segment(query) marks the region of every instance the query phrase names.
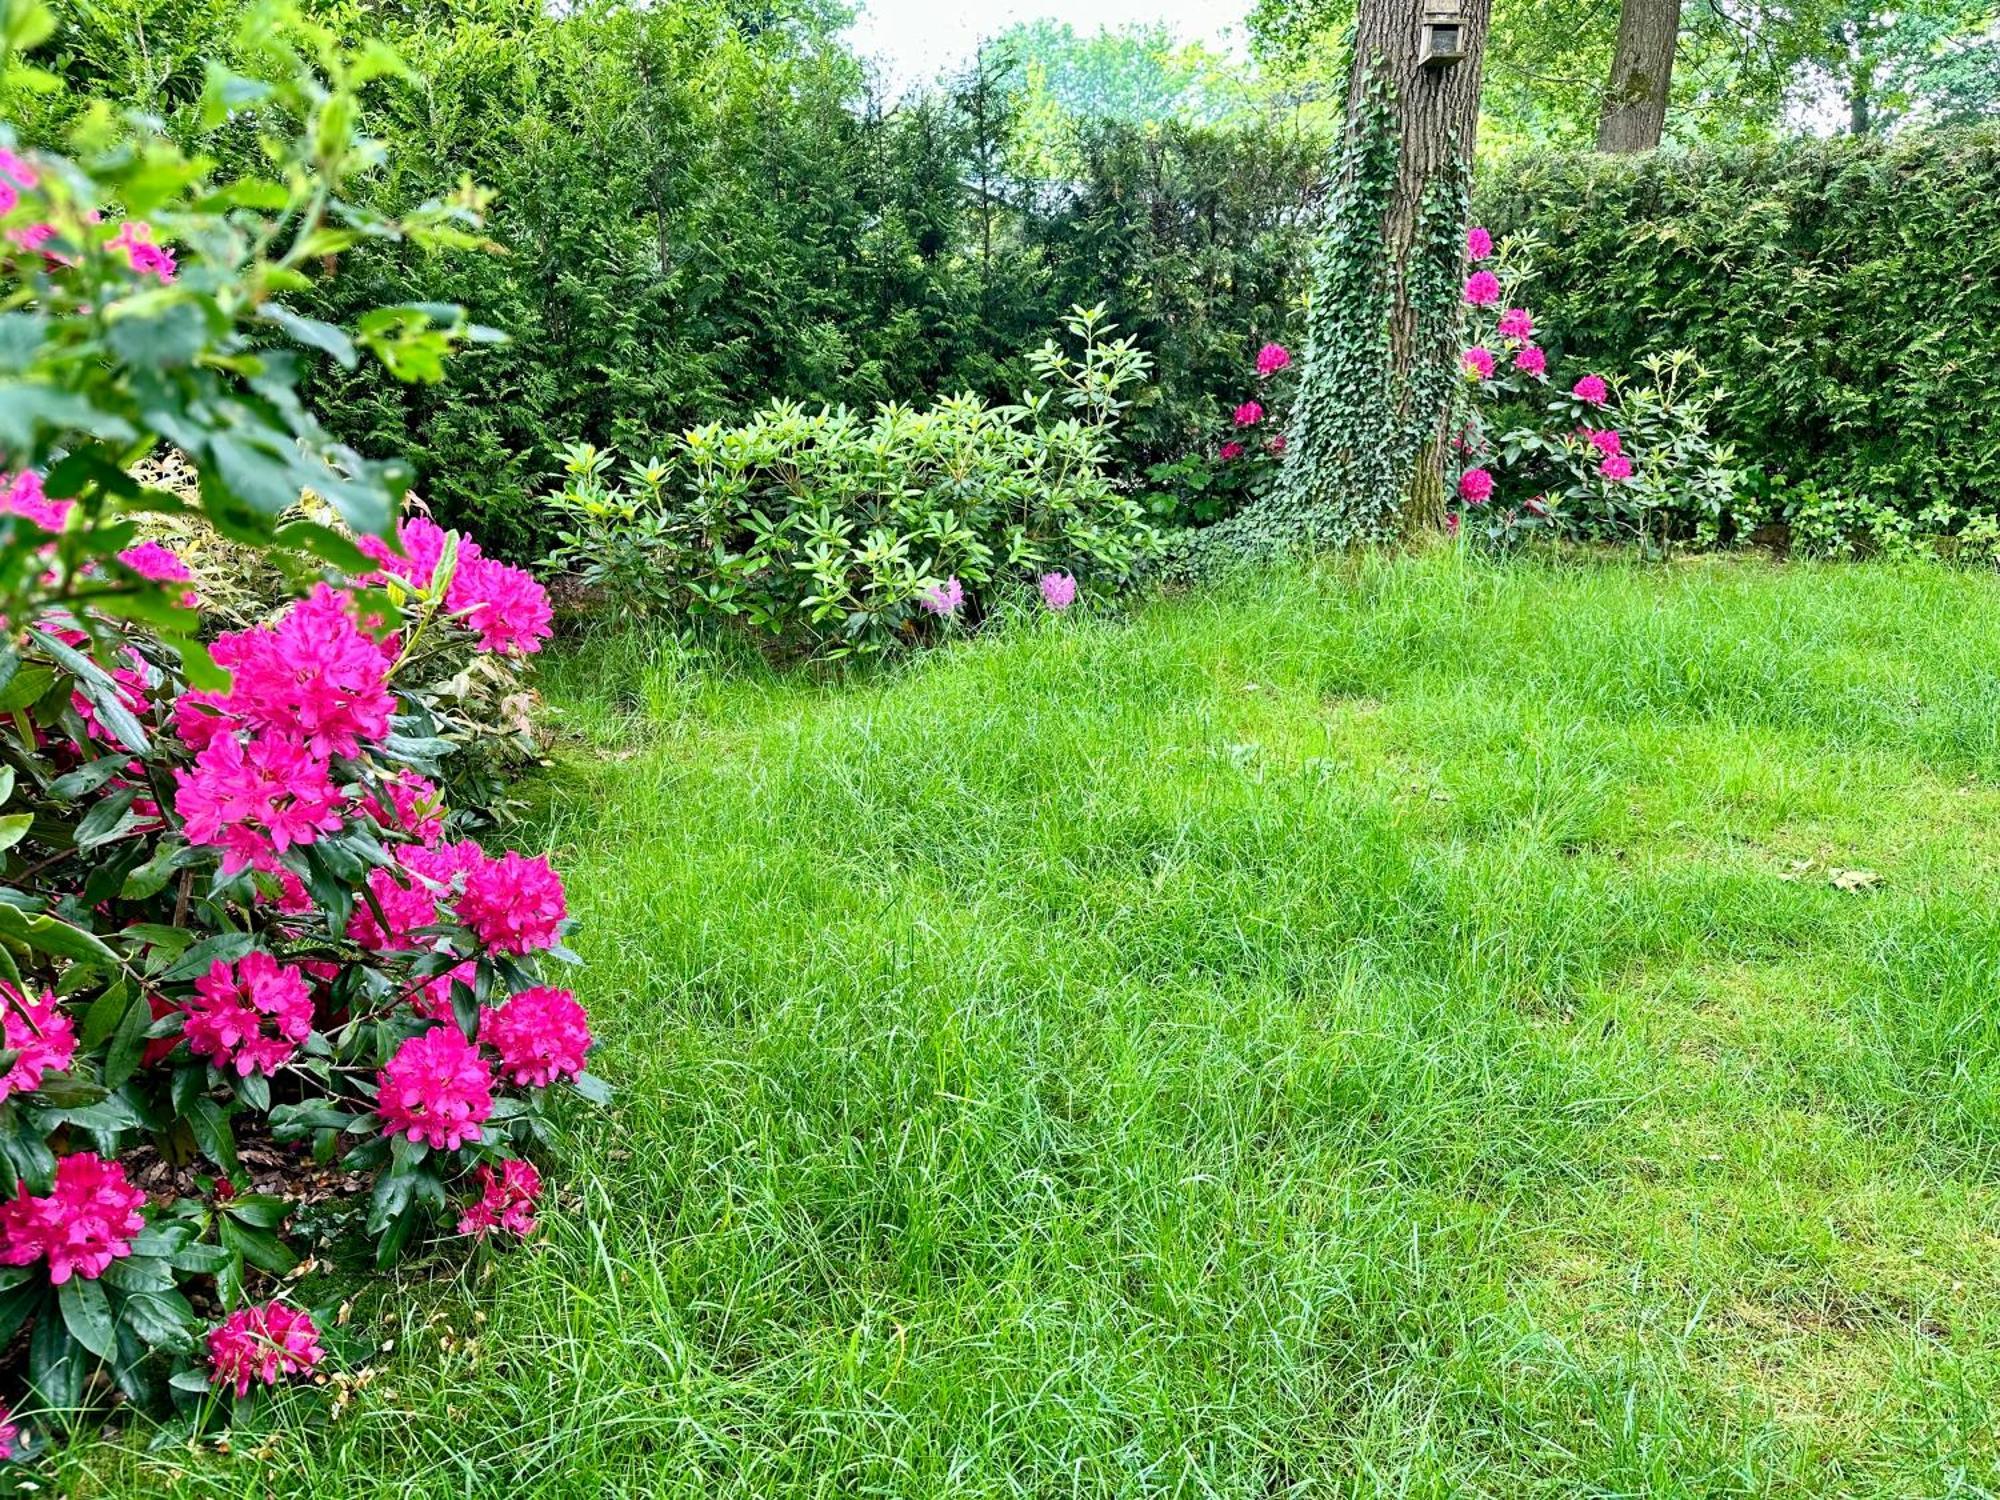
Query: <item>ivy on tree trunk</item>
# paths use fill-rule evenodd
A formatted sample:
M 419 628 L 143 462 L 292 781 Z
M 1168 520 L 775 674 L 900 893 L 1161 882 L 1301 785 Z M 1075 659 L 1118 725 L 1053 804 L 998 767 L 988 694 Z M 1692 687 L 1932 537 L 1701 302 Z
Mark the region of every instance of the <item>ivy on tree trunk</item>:
M 1273 493 L 1215 527 L 1191 535 L 1170 566 L 1183 576 L 1209 570 L 1225 560 L 1264 557 L 1293 548 L 1342 545 L 1435 527 L 1443 521 L 1448 429 L 1460 350 L 1467 200 L 1491 0 L 1466 0 L 1461 9 L 1460 61 L 1425 65 L 1423 0 L 1364 0 L 1359 7 L 1344 126 L 1324 222 L 1312 254 L 1306 350 L 1283 470 Z

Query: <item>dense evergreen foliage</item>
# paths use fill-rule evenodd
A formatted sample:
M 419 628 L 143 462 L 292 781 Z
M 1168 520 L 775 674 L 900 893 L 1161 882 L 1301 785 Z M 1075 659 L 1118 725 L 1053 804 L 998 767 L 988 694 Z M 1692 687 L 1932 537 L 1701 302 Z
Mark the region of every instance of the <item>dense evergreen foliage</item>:
M 1537 236 L 1535 301 L 1573 356 L 1628 369 L 1646 352 L 1690 346 L 1725 392 L 1717 429 L 1768 476 L 1776 513 L 1818 507 L 1833 499 L 1915 516 L 1932 509 L 1931 529 L 1952 529 L 2000 504 L 2000 418 L 1983 395 L 2000 319 L 2000 131 L 1986 128 L 1962 133 L 1923 133 L 1888 141 L 1801 142 L 1728 151 L 1666 152 L 1636 159 L 1573 155 L 1520 158 L 1483 178 L 1481 210 L 1493 227 Z

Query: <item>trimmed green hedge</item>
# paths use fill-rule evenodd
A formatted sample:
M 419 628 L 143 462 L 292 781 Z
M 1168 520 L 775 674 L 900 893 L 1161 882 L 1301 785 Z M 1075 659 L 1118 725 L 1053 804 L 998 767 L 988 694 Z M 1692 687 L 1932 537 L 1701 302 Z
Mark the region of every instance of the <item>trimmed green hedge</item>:
M 1665 151 L 1637 159 L 1584 155 L 1541 155 L 1510 160 L 1482 177 L 1480 209 L 1495 232 L 1533 231 L 1542 243 L 1530 292 L 1539 322 L 1565 353 L 1628 371 L 1645 352 L 1690 347 L 1728 392 L 1719 420 L 1743 459 L 1771 477 L 1914 514 L 1942 502 L 1961 512 L 1992 514 L 2000 503 L 2000 129 L 1915 134 L 1893 141 L 1816 141 L 1714 151 Z

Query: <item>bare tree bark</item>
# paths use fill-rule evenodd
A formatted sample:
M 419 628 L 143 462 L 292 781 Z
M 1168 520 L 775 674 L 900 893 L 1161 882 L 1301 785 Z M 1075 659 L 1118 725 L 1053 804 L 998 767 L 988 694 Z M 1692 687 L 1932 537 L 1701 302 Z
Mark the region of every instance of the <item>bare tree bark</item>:
M 1414 300 L 1412 268 L 1424 253 L 1418 242 L 1425 204 L 1440 183 L 1469 183 L 1478 120 L 1484 57 L 1493 0 L 1463 0 L 1457 8 L 1459 61 L 1426 64 L 1426 13 L 1444 8 L 1418 0 L 1361 0 L 1358 9 L 1347 110 L 1350 131 L 1370 104 L 1371 91 L 1386 87 L 1398 148 L 1397 176 L 1382 230 L 1395 291 L 1390 323 L 1390 381 L 1397 419 L 1424 423 L 1434 435 L 1419 448 L 1398 523 L 1405 534 L 1441 526 L 1446 508 L 1443 474 L 1448 402 L 1433 415 L 1411 409 L 1435 384 L 1420 377 L 1423 364 L 1440 361 L 1455 371 L 1457 318 L 1442 343 L 1435 329 L 1426 329 Z
M 1609 153 L 1630 153 L 1656 149 L 1662 138 L 1678 41 L 1683 0 L 1622 0 L 1618 38 L 1598 129 L 1597 150 Z

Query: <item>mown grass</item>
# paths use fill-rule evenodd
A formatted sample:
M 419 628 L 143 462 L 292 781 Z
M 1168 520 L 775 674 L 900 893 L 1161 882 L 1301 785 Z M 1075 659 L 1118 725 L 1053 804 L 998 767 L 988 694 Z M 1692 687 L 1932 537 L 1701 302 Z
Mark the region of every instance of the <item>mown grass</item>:
M 557 662 L 550 687 L 569 737 L 540 828 L 568 875 L 614 1109 L 579 1121 L 562 1205 L 535 1248 L 367 1309 L 397 1344 L 336 1420 L 323 1393 L 298 1393 L 229 1456 L 82 1446 L 63 1461 L 77 1490 L 201 1495 L 1094 1496 L 1943 1496 L 2000 1491 L 2000 1006 L 2000 583 L 1934 569 L 1482 565 L 1435 557 L 1283 575 L 1101 621 L 1034 622 L 858 683 L 701 668 L 665 639 L 613 635 Z

